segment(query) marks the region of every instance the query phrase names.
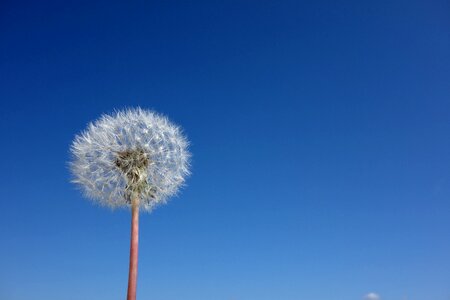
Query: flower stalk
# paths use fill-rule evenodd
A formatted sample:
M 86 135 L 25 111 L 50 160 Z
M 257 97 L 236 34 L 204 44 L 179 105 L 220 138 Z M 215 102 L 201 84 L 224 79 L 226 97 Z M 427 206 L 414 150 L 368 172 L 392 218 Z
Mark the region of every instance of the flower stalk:
M 136 300 L 137 281 L 138 261 L 138 253 L 139 231 L 139 198 L 135 198 L 131 200 L 131 208 L 132 212 L 131 223 L 131 234 L 130 251 L 129 270 L 128 287 L 127 296 L 127 300 Z

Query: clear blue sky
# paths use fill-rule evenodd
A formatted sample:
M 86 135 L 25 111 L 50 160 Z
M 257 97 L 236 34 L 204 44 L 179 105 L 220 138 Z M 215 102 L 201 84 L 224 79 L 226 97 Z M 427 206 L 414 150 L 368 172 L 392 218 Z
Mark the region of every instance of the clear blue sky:
M 67 165 L 71 140 L 92 120 L 115 109 L 139 105 L 165 114 L 182 126 L 192 143 L 193 173 L 180 196 L 150 214 L 142 215 L 138 293 L 140 299 L 177 300 L 299 300 L 358 300 L 371 291 L 379 294 L 383 300 L 449 300 L 450 292 L 450 4 L 446 1 L 287 1 L 122 1 L 32 1 L 3 1 L 0 7 L 0 125 L 2 162 L 0 176 L 0 300 L 31 300 L 125 299 L 127 282 L 130 218 L 128 210 L 110 211 L 86 201 L 71 183 Z

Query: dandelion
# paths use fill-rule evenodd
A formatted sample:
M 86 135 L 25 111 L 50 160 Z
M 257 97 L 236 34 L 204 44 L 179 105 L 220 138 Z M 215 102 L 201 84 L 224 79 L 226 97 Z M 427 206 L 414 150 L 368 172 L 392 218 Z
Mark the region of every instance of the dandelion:
M 130 261 L 127 300 L 136 300 L 137 267 L 138 255 L 138 232 L 139 210 L 151 211 L 155 207 L 166 202 L 170 196 L 175 195 L 189 174 L 189 161 L 188 142 L 182 133 L 180 128 L 173 124 L 165 117 L 150 111 L 138 108 L 117 112 L 113 115 L 104 115 L 96 121 L 89 124 L 85 131 L 76 136 L 71 146 L 72 159 L 70 166 L 74 177 L 73 182 L 79 185 L 86 196 L 99 204 L 113 208 L 122 207 L 131 207 L 132 216 L 131 229 Z

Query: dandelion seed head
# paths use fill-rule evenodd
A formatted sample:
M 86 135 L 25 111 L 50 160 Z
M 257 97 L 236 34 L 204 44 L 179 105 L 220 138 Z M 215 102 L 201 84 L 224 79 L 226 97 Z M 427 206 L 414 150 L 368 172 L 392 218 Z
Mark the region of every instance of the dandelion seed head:
M 79 185 L 86 196 L 101 204 L 114 208 L 124 206 L 128 206 L 133 198 L 139 199 L 139 205 L 146 210 L 150 210 L 155 206 L 166 202 L 170 196 L 175 195 L 189 174 L 189 164 L 190 154 L 188 150 L 188 142 L 182 133 L 180 128 L 172 123 L 165 117 L 154 112 L 138 108 L 119 111 L 112 115 L 104 115 L 96 121 L 89 124 L 86 130 L 76 136 L 71 146 L 72 159 L 70 163 L 70 167 L 74 178 L 73 182 Z

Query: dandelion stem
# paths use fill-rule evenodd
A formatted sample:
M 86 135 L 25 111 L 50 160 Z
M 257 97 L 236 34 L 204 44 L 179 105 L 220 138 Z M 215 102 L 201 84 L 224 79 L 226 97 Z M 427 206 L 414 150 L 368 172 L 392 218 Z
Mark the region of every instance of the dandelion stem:
M 136 300 L 137 273 L 138 263 L 138 250 L 139 228 L 139 199 L 136 198 L 131 201 L 132 210 L 131 227 L 130 257 L 129 266 L 129 274 L 128 285 L 127 300 Z

